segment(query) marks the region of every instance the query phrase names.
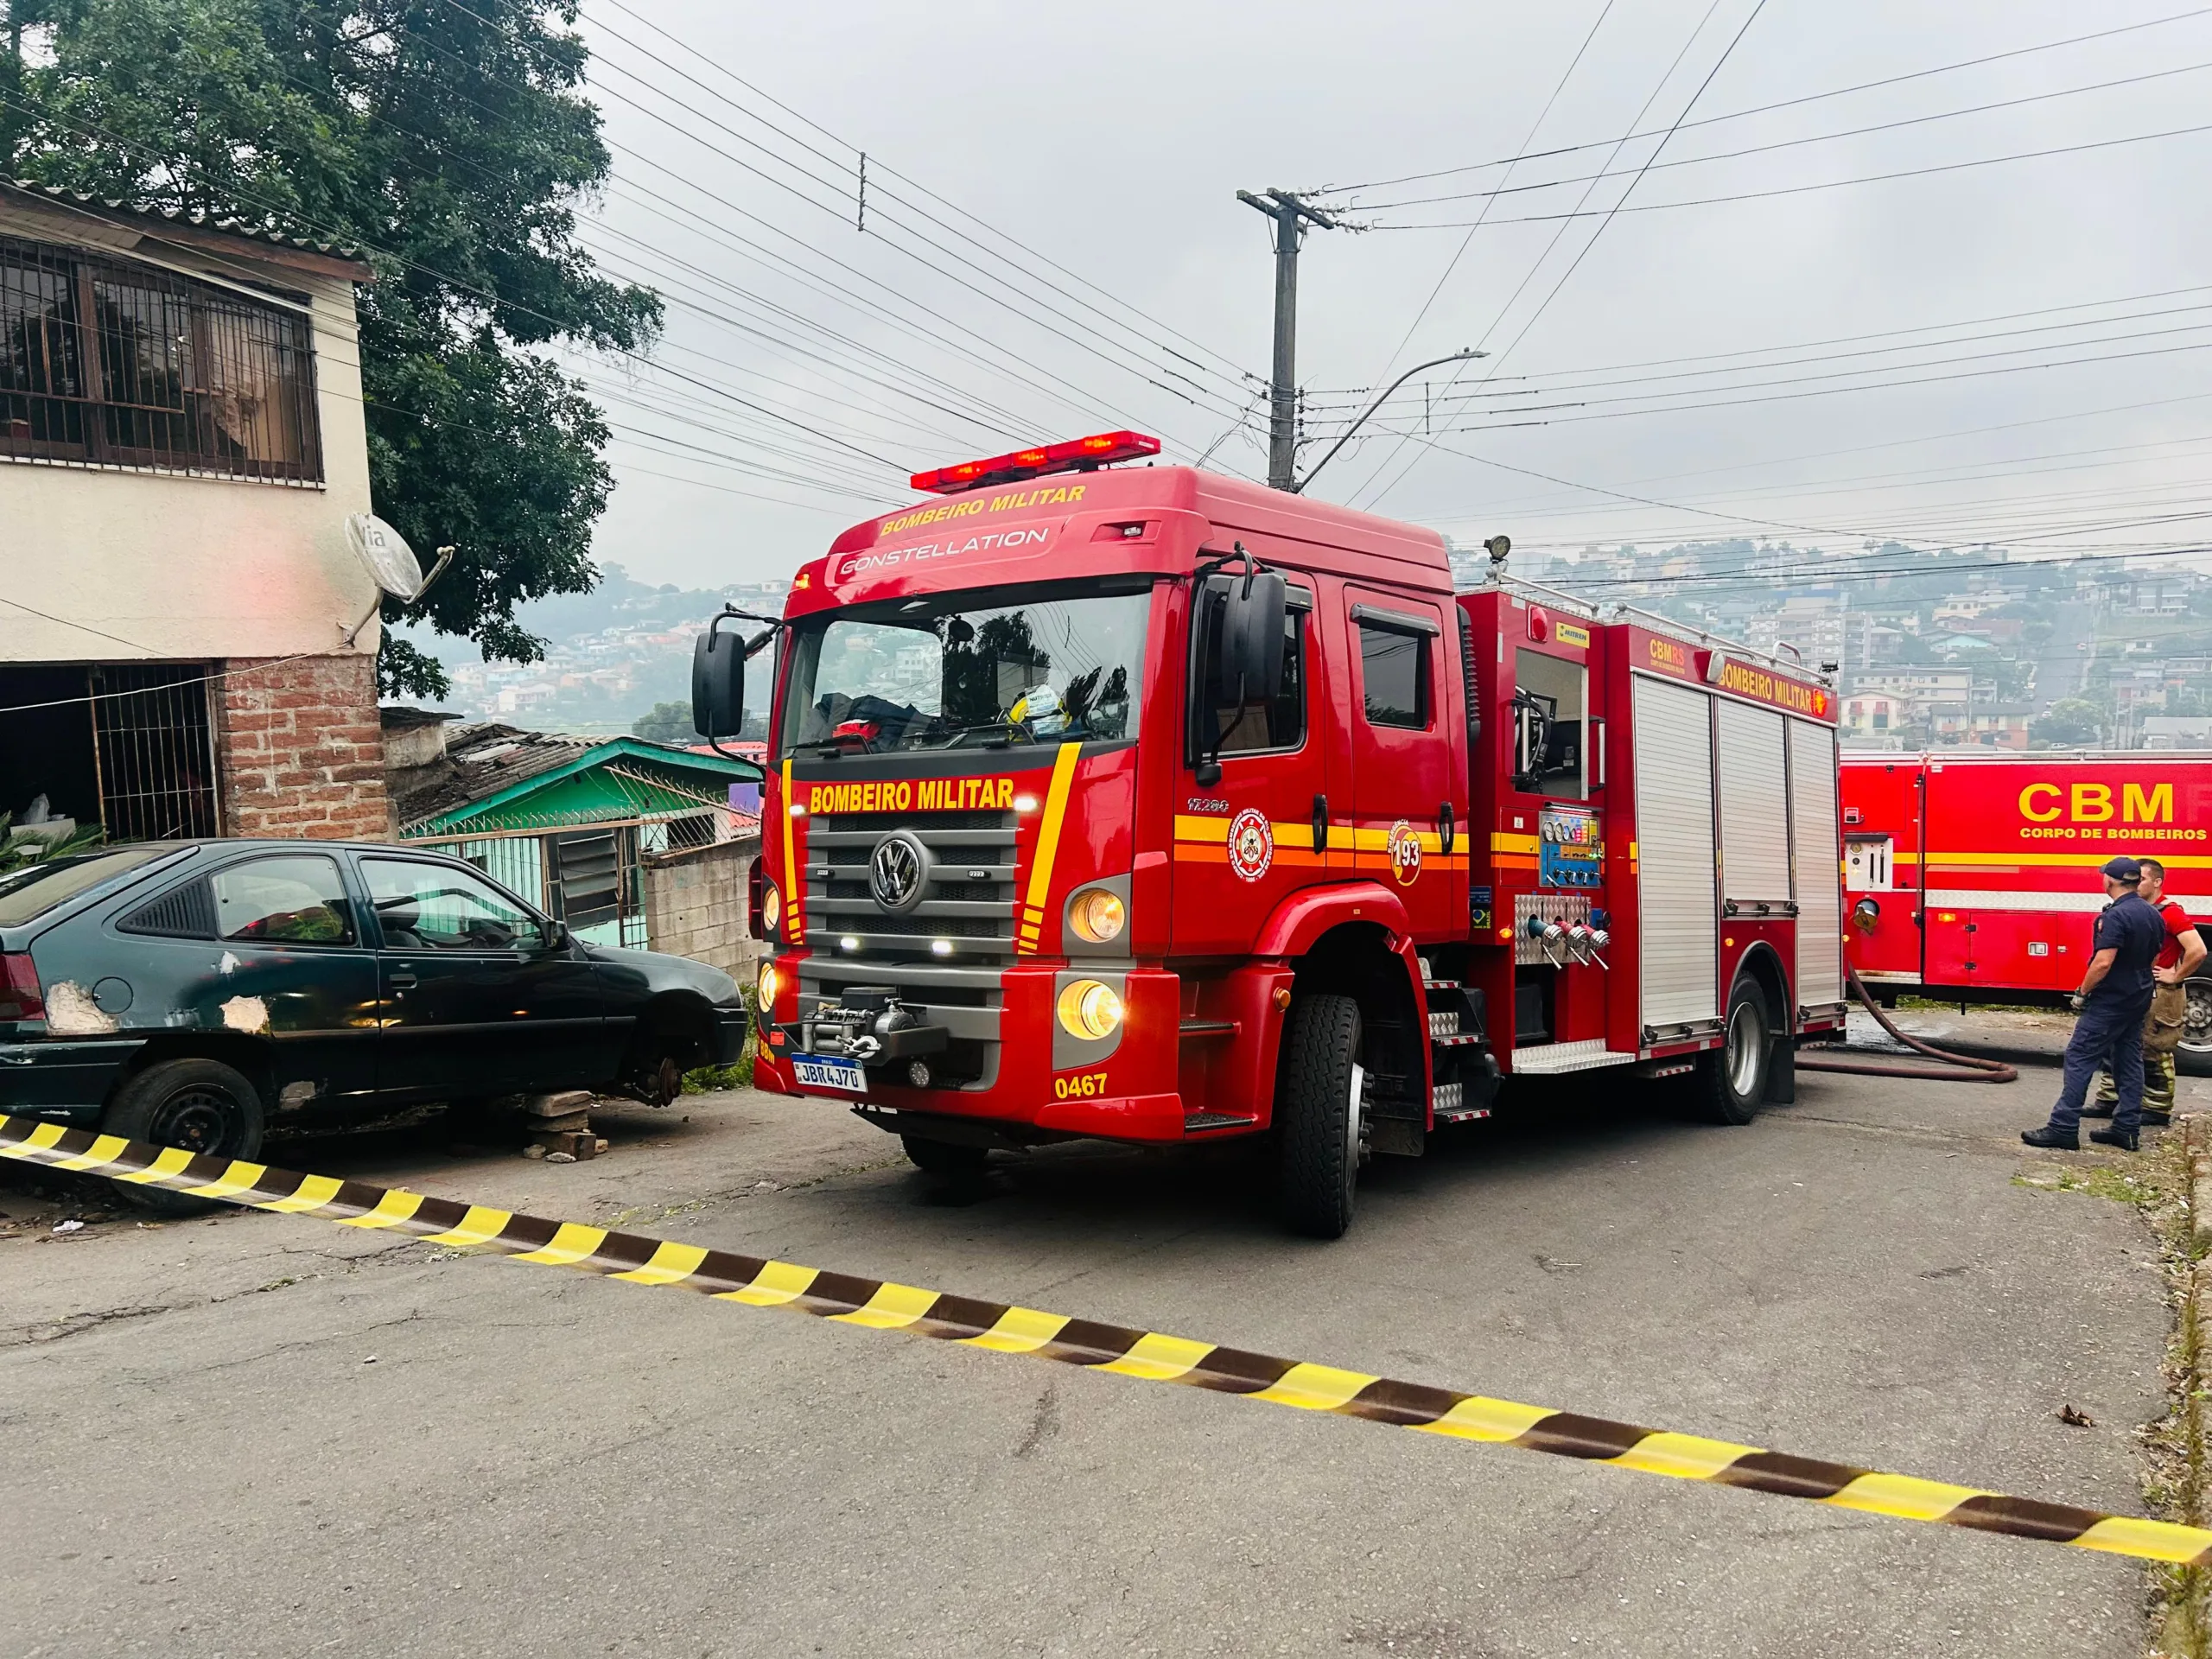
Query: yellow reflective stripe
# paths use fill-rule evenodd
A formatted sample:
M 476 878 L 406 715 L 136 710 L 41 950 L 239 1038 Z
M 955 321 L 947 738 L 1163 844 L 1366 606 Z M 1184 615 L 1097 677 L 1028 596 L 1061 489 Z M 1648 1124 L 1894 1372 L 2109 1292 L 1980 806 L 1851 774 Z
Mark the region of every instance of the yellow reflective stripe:
M 865 1306 L 850 1313 L 829 1316 L 834 1320 L 878 1329 L 895 1329 L 912 1325 L 927 1313 L 940 1297 L 938 1292 L 898 1284 L 884 1283 Z
M 1529 854 L 1540 851 L 1539 837 L 1535 835 L 1522 834 L 1492 833 L 1490 843 L 1491 851 Z
M 1332 1411 L 1345 1404 L 1377 1379 L 1375 1376 L 1309 1363 L 1299 1363 L 1268 1389 L 1249 1396 L 1255 1399 L 1304 1409 Z
M 783 895 L 788 941 L 795 944 L 804 942 L 801 901 L 804 884 L 798 880 L 794 854 L 792 763 L 788 758 L 782 766 L 781 823 Z
M 1989 852 L 1958 852 L 1931 849 L 1920 856 L 1933 868 L 1980 867 L 1984 866 L 2071 867 L 2080 863 L 2080 855 L 2043 854 L 2008 851 Z M 2168 868 L 2212 868 L 2212 855 L 2158 855 Z
M 1451 1411 L 1433 1423 L 1413 1426 L 1421 1431 L 1487 1442 L 1510 1442 L 1543 1419 L 1556 1414 L 1553 1408 L 1539 1408 L 1497 1399 L 1477 1396 L 1459 1402 Z
M 663 1241 L 647 1262 L 636 1268 L 610 1275 L 614 1278 L 646 1285 L 667 1285 L 679 1282 L 691 1274 L 703 1261 L 708 1252 L 704 1248 Z
M 1622 1467 L 1682 1478 L 1707 1479 L 1732 1465 L 1740 1458 L 1762 1448 L 1669 1432 L 1656 1432 L 1626 1452 L 1607 1461 Z
M 1230 820 L 1226 817 L 1176 815 L 1173 820 L 1173 835 L 1178 841 L 1225 843 Z
M 447 1231 L 425 1236 L 425 1242 L 461 1246 L 472 1246 L 488 1243 L 497 1238 L 512 1218 L 512 1212 L 471 1205 L 459 1224 Z
M 265 1202 L 257 1206 L 276 1213 L 305 1213 L 320 1208 L 334 1200 L 343 1183 L 336 1179 L 321 1176 L 308 1176 L 302 1183 L 296 1192 L 289 1198 Z
M 1154 1332 L 1146 1334 L 1122 1357 L 1091 1369 L 1150 1380 L 1170 1381 L 1181 1377 L 1205 1357 L 1217 1344 L 1193 1341 Z
M 1051 878 L 1075 768 L 1080 755 L 1080 743 L 1070 742 L 1062 744 L 1053 770 L 1033 860 L 1026 903 L 1041 914 L 1048 898 Z
M 1971 1498 L 1990 1495 L 1984 1491 L 1901 1475 L 1871 1472 L 1856 1478 L 1842 1491 L 1820 1502 L 1902 1518 L 1928 1521 L 1942 1520 L 1961 1503 Z
M 119 1181 L 139 1183 L 156 1182 L 181 1174 L 188 1166 L 194 1154 L 187 1150 L 179 1148 L 164 1148 L 146 1169 L 136 1172 L 119 1172 L 112 1178 Z
M 129 1147 L 129 1139 L 111 1135 L 101 1135 L 96 1138 L 92 1147 L 84 1154 L 55 1161 L 51 1166 L 58 1169 L 75 1171 L 87 1170 L 117 1161 Z
M 594 1254 L 607 1236 L 604 1230 L 566 1222 L 559 1226 L 551 1242 L 538 1249 L 517 1255 L 517 1261 L 561 1266 L 575 1265 Z
M 1010 1354 L 1029 1354 L 1052 1342 L 1070 1320 L 1067 1317 L 1017 1306 L 1008 1308 L 990 1330 L 971 1338 L 959 1338 L 963 1343 Z
M 342 1218 L 342 1224 L 366 1229 L 382 1229 L 399 1224 L 411 1219 L 423 1201 L 423 1195 L 396 1189 L 385 1192 L 374 1209 L 360 1216 Z
M 2072 1542 L 2077 1547 L 2178 1563 L 2188 1563 L 2212 1545 L 2212 1531 L 2170 1522 L 2127 1517 L 2107 1517 L 2097 1522 Z
M 181 1189 L 193 1195 L 217 1198 L 229 1198 L 251 1190 L 267 1173 L 265 1165 L 232 1160 L 219 1179 L 209 1184 Z
M 717 1300 L 732 1300 L 752 1305 L 766 1306 L 781 1305 L 796 1300 L 809 1288 L 820 1270 L 779 1261 L 770 1261 L 751 1285 L 738 1290 L 717 1294 Z

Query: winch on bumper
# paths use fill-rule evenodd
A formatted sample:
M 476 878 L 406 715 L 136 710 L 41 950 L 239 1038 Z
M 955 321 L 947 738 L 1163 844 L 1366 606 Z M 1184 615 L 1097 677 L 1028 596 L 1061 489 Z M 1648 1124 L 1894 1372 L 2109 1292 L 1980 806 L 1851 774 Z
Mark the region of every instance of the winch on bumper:
M 891 1076 L 912 1086 L 926 1086 L 929 1081 L 926 1057 L 943 1052 L 950 1039 L 944 1027 L 924 1023 L 915 1011 L 906 1005 L 895 987 L 849 984 L 842 989 L 836 1003 L 822 1003 L 810 1013 L 780 1027 L 799 1054 L 847 1060 L 870 1069 L 899 1066 Z

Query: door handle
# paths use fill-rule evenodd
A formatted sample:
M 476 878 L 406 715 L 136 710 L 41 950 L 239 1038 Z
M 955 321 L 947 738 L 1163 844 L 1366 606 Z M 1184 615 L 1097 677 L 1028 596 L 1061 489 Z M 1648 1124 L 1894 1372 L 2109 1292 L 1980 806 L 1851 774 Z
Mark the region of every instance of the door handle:
M 1313 797 L 1312 813 L 1312 829 L 1313 849 L 1317 854 L 1325 853 L 1327 846 L 1328 827 L 1328 804 L 1325 794 L 1317 793 Z
M 1439 817 L 1441 852 L 1448 857 L 1454 851 L 1456 826 L 1454 810 L 1449 801 L 1440 804 Z
M 394 971 L 387 976 L 387 984 L 396 989 L 415 988 L 419 982 L 417 976 L 412 972 L 404 971 Z

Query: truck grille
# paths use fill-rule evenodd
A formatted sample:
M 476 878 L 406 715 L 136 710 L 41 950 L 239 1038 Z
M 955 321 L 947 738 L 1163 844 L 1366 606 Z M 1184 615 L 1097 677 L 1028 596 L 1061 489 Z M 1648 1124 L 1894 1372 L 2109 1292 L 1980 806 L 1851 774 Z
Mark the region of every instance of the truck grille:
M 987 1088 L 996 1077 L 1001 1004 L 1000 974 L 1014 957 L 1016 819 L 1007 810 L 924 814 L 818 814 L 808 823 L 805 873 L 807 957 L 798 973 L 802 1018 L 822 1002 L 834 1002 L 848 984 L 889 985 L 928 1023 L 945 1027 L 951 1046 L 935 1071 L 940 1087 Z M 868 868 L 878 842 L 897 829 L 910 830 L 927 847 L 932 863 L 927 890 L 912 911 L 893 916 L 877 907 L 868 887 Z M 938 956 L 930 946 L 938 939 L 952 943 L 952 955 Z

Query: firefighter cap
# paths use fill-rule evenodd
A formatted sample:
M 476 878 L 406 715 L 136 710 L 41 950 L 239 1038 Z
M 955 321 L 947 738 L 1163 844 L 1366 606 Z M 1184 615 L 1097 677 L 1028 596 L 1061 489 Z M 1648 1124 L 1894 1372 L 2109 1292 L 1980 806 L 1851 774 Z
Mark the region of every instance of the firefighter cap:
M 2127 885 L 2134 885 L 2139 882 L 2142 875 L 2141 867 L 2135 859 L 2120 855 L 2111 859 L 2102 866 L 2102 874 L 2109 879 Z

